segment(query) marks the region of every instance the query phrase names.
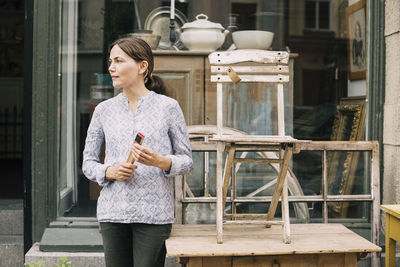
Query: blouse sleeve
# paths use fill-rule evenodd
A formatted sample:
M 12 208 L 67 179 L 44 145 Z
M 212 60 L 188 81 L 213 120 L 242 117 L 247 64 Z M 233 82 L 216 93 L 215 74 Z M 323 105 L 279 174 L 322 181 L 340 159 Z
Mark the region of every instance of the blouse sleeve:
M 170 170 L 165 172 L 166 177 L 172 177 L 185 174 L 191 171 L 193 168 L 192 152 L 190 144 L 189 137 L 184 117 L 181 109 L 178 103 L 174 101 L 174 104 L 170 110 L 169 114 L 170 122 L 170 127 L 168 132 L 171 142 L 173 151 L 173 155 L 168 155 L 172 162 Z
M 102 147 L 104 143 L 104 134 L 103 129 L 100 118 L 101 116 L 101 112 L 99 106 L 95 108 L 87 133 L 83 155 L 82 170 L 86 177 L 102 186 L 106 185 L 109 181 L 105 180 L 105 174 L 106 170 L 109 165 L 103 164 L 99 160 Z

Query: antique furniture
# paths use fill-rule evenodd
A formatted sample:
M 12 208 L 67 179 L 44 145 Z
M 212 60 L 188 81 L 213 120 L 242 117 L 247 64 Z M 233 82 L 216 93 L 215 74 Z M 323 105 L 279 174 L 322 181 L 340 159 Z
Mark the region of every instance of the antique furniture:
M 385 232 L 386 238 L 385 244 L 386 248 L 385 255 L 385 267 L 396 267 L 396 241 L 400 241 L 400 205 L 398 204 L 396 205 L 381 205 L 381 209 L 386 213 L 386 228 Z
M 204 52 L 178 51 L 170 51 L 154 50 L 154 74 L 159 75 L 171 90 L 172 97 L 174 97 L 179 103 L 185 116 L 186 123 L 189 125 L 205 124 L 205 109 L 207 108 L 204 103 L 205 101 L 205 92 L 208 87 L 206 83 L 205 77 L 207 69 L 207 58 L 208 53 Z
M 282 225 L 283 231 L 283 243 L 290 243 L 290 231 L 288 197 L 286 175 L 293 152 L 299 152 L 298 140 L 285 135 L 283 83 L 289 83 L 289 53 L 281 51 L 251 50 L 236 50 L 210 53 L 209 58 L 211 69 L 211 82 L 217 83 L 217 133 L 210 140 L 215 141 L 217 145 L 217 206 L 216 211 L 217 243 L 223 243 L 223 224 L 260 224 L 269 227 L 274 224 Z M 223 134 L 223 83 L 227 84 L 232 82 L 270 83 L 276 84 L 278 134 L 273 136 L 261 135 L 254 135 L 244 136 Z M 231 214 L 225 214 L 226 197 L 230 181 L 234 184 L 233 178 L 231 171 L 234 165 L 239 162 L 263 163 L 267 162 L 280 164 L 277 181 L 272 200 L 267 214 L 237 214 L 233 208 Z M 261 159 L 252 157 L 244 159 L 235 157 L 236 151 L 275 151 L 275 157 Z M 276 208 L 281 197 L 282 221 L 274 220 Z M 222 160 L 224 151 L 228 153 L 223 172 L 222 168 Z M 264 220 L 238 220 L 236 219 L 262 219 Z M 232 220 L 223 221 L 224 218 Z
M 288 244 L 282 243 L 280 229 L 276 226 L 268 228 L 251 225 L 230 225 L 225 227 L 224 234 L 224 244 L 215 244 L 215 225 L 178 225 L 174 224 L 169 238 L 166 242 L 168 257 L 178 257 L 181 263 L 186 263 L 186 267 L 218 266 L 222 267 L 241 266 L 272 266 L 305 267 L 330 266 L 335 267 L 356 267 L 358 259 L 363 257 L 370 252 L 378 252 L 382 249 L 340 224 L 292 224 L 292 243 Z M 261 238 L 268 235 L 268 239 Z

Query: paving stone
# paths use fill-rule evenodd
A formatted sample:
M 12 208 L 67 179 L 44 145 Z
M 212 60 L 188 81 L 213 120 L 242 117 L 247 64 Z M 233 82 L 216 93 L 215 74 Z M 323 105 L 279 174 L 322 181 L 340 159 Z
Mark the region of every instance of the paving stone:
M 21 236 L 14 236 L 0 235 L 0 267 L 6 267 L 23 266 L 24 260 L 24 250 L 23 237 Z
M 61 263 L 60 257 L 67 257 L 68 261 L 71 261 L 73 267 L 105 267 L 104 253 L 100 252 L 44 252 L 39 250 L 39 243 L 35 243 L 25 256 L 25 262 L 29 264 L 35 263 L 40 261 L 44 261 L 46 266 L 53 266 Z
M 61 263 L 60 257 L 67 257 L 68 261 L 71 261 L 73 267 L 105 267 L 104 254 L 103 252 L 44 252 L 39 250 L 39 243 L 35 243 L 25 256 L 25 263 L 31 264 L 40 261 L 44 261 L 46 266 L 52 266 Z M 181 264 L 178 263 L 176 258 L 170 258 L 166 257 L 165 267 L 181 267 Z
M 14 200 L 2 199 L 0 202 L 0 235 L 23 235 L 24 228 L 23 225 L 23 206 L 22 199 Z

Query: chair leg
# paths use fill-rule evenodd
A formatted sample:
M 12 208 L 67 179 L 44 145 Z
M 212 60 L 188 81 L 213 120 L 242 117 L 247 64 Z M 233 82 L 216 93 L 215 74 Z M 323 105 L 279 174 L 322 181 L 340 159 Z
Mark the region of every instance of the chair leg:
M 222 176 L 222 156 L 224 148 L 224 144 L 222 142 L 218 142 L 217 147 L 217 172 L 216 174 L 217 200 L 216 217 L 217 243 L 223 243 L 223 216 L 222 211 L 223 213 L 222 206 L 222 185 L 223 187 L 222 181 L 223 177 Z
M 231 147 L 229 149 L 228 155 L 226 159 L 224 175 L 223 182 L 223 189 L 222 194 L 223 192 L 222 198 L 223 196 L 222 205 L 222 214 L 224 214 L 228 189 L 232 171 L 232 166 L 235 153 L 235 148 Z
M 273 220 L 279 200 L 280 197 L 282 193 L 284 181 L 285 181 L 288 168 L 293 152 L 293 147 L 291 144 L 287 144 L 284 149 L 283 161 L 281 167 L 280 171 L 278 175 L 277 182 L 272 199 L 269 209 L 268 213 L 267 220 Z M 268 228 L 271 225 L 267 225 Z
M 288 201 L 288 193 L 287 180 L 285 179 L 283 187 L 283 189 L 281 197 L 281 203 L 283 224 L 283 242 L 287 244 L 291 244 L 290 233 L 291 233 L 290 224 L 289 208 Z

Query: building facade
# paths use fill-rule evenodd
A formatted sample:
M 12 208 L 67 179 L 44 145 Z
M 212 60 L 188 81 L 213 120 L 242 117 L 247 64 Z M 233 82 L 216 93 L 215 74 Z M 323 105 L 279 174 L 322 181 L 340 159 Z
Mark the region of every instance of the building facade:
M 215 89 L 209 84 L 207 51 L 189 51 L 182 42 L 170 42 L 169 28 L 162 24 L 169 23 L 171 1 L 124 1 L 32 0 L 25 1 L 24 64 L 24 186 L 24 225 L 25 253 L 33 245 L 41 241 L 46 230 L 58 223 L 84 221 L 95 222 L 95 207 L 99 188 L 84 177 L 80 169 L 84 142 L 91 112 L 97 103 L 118 93 L 110 84 L 107 73 L 108 44 L 118 37 L 136 32 L 140 29 L 152 30 L 161 36 L 158 46 L 153 50 L 156 62 L 155 70 L 175 92 L 174 96 L 181 105 L 188 125 L 215 124 Z M 177 28 L 195 20 L 198 14 L 205 13 L 210 21 L 232 31 L 257 30 L 274 32 L 274 38 L 271 49 L 289 51 L 292 56 L 292 82 L 285 90 L 286 128 L 294 138 L 321 141 L 331 140 L 335 132 L 335 122 L 338 118 L 338 107 L 349 101 L 353 105 L 361 103 L 365 114 L 356 139 L 352 139 L 351 131 L 344 131 L 338 140 L 376 140 L 380 143 L 381 187 L 381 204 L 399 203 L 400 191 L 396 186 L 397 160 L 399 141 L 396 130 L 400 120 L 397 115 L 400 80 L 398 73 L 400 61 L 400 3 L 396 0 L 282 0 L 266 1 L 260 0 L 192 1 L 176 1 L 175 24 Z M 257 87 L 227 89 L 225 125 L 250 134 L 276 134 L 275 116 L 272 89 L 263 94 Z M 367 238 L 371 237 L 371 203 L 367 201 L 348 201 L 346 211 L 339 216 L 329 211 L 325 221 L 321 201 L 309 201 L 292 206 L 291 215 L 293 222 L 341 222 L 350 225 L 363 225 L 352 229 Z M 320 154 L 305 153 L 294 158 L 291 167 L 298 185 L 298 193 L 303 196 L 320 196 L 322 191 Z M 204 156 L 195 154 L 196 171 L 186 178 L 193 196 L 215 196 L 215 166 L 212 159 L 205 163 Z M 250 165 L 239 168 L 238 176 L 243 178 L 239 192 L 244 196 L 256 190 L 271 178 L 271 168 Z M 361 195 L 370 192 L 367 154 L 361 154 L 353 170 L 353 184 L 349 189 L 350 195 Z M 183 223 L 203 223 L 212 221 L 213 217 L 198 218 L 199 209 L 211 213 L 205 206 L 184 203 L 182 217 L 177 220 Z M 203 180 L 205 164 L 210 164 L 210 184 L 206 186 Z M 232 35 L 228 35 L 220 50 L 233 49 Z M 240 207 L 245 211 L 264 209 L 263 203 Z M 247 105 L 238 104 L 237 98 L 247 98 Z M 299 210 L 307 210 L 306 218 L 297 216 Z M 333 186 L 329 194 L 340 194 Z

